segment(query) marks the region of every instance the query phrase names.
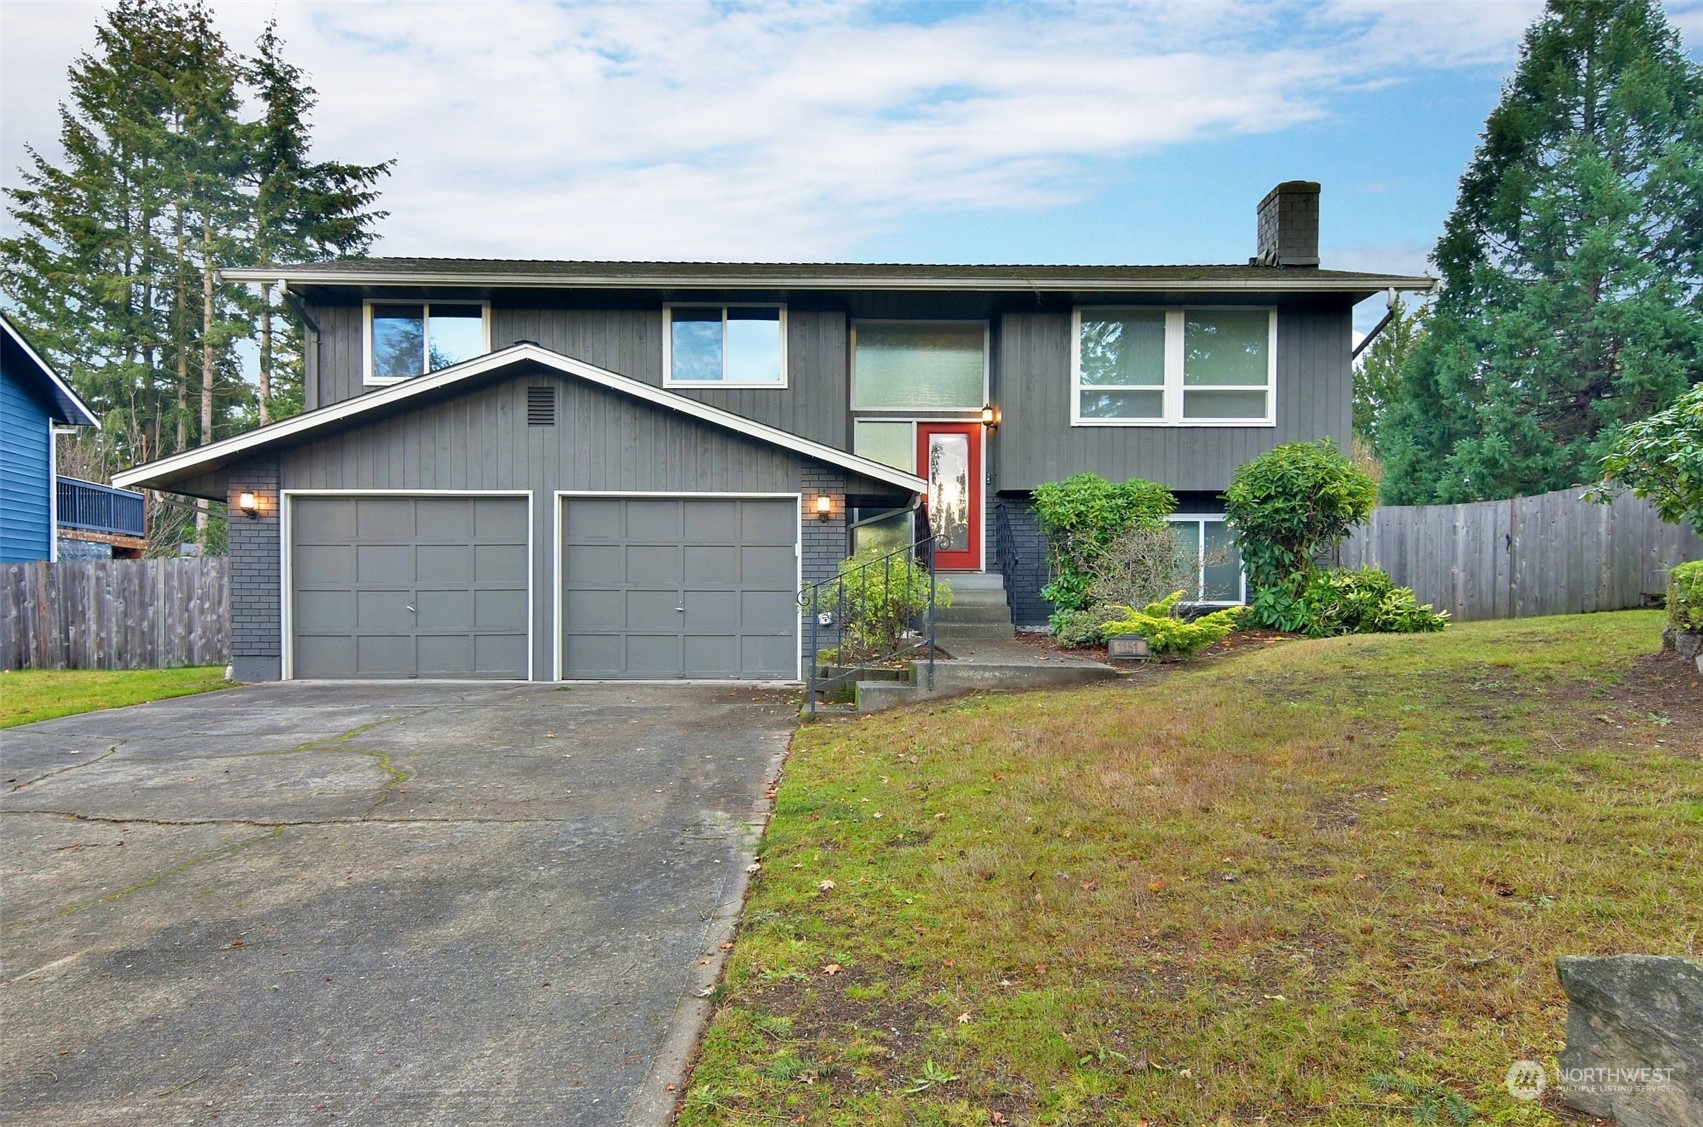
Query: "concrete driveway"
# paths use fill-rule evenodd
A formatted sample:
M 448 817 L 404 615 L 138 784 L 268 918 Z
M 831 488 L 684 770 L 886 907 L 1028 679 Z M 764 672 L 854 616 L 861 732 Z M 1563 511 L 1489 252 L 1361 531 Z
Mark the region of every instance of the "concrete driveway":
M 605 1124 L 663 1122 L 705 1006 L 696 996 L 712 980 L 743 890 L 755 826 L 796 718 L 789 694 L 752 688 L 320 683 L 259 686 L 56 720 L 0 733 L 0 850 L 4 897 L 0 952 L 0 1120 L 10 1123 L 244 1123 Z

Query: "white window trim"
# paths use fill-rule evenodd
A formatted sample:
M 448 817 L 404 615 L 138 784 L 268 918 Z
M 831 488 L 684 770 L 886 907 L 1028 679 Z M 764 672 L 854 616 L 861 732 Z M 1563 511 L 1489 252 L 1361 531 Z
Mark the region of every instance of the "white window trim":
M 849 382 L 848 397 L 853 411 L 862 413 L 874 421 L 886 417 L 901 417 L 916 420 L 918 410 L 938 412 L 961 412 L 961 414 L 922 421 L 958 421 L 962 418 L 979 417 L 982 407 L 990 401 L 991 339 L 991 322 L 984 319 L 929 319 L 905 318 L 899 319 L 864 318 L 851 321 L 848 334 L 848 370 Z M 927 406 L 872 407 L 859 404 L 856 400 L 858 384 L 856 375 L 857 335 L 859 326 L 867 324 L 905 326 L 979 325 L 982 330 L 983 377 L 980 403 L 967 408 L 946 408 Z
M 421 305 L 425 321 L 424 336 L 425 358 L 430 356 L 430 309 L 433 304 L 448 306 L 476 306 L 481 309 L 482 355 L 491 353 L 491 318 L 489 301 L 475 300 L 436 300 L 404 298 L 368 298 L 363 301 L 363 384 L 367 386 L 387 386 L 428 375 L 431 371 L 423 371 L 414 376 L 392 377 L 381 377 L 373 375 L 373 307 L 378 304 L 393 305 Z
M 1173 513 L 1166 517 L 1168 523 L 1186 523 L 1194 525 L 1197 529 L 1195 550 L 1197 555 L 1196 582 L 1196 591 L 1204 594 L 1205 584 L 1205 525 L 1209 523 L 1227 524 L 1227 517 L 1221 513 Z M 1238 591 L 1239 597 L 1234 600 L 1185 599 L 1181 601 L 1192 607 L 1229 607 L 1247 604 L 1247 578 L 1245 568 L 1240 569 Z
M 786 304 L 770 302 L 676 302 L 663 305 L 663 386 L 668 388 L 784 390 L 791 384 L 788 361 L 788 310 Z M 692 309 L 720 309 L 722 313 L 723 335 L 723 372 L 726 372 L 727 310 L 745 308 L 778 310 L 780 345 L 779 357 L 780 377 L 778 381 L 676 380 L 672 374 L 672 313 L 675 308 Z
M 1164 308 L 1166 323 L 1164 381 L 1159 385 L 1128 386 L 1116 385 L 1084 386 L 1081 381 L 1081 350 L 1082 306 L 1072 309 L 1070 351 L 1070 418 L 1072 427 L 1275 427 L 1278 391 L 1277 370 L 1277 312 L 1275 307 L 1190 305 Z M 1187 312 L 1216 310 L 1263 311 L 1268 314 L 1268 369 L 1266 385 L 1212 385 L 1192 390 L 1265 391 L 1267 411 L 1263 418 L 1212 419 L 1184 417 L 1184 337 Z M 1086 390 L 1108 390 L 1161 391 L 1163 416 L 1152 419 L 1084 417 L 1081 412 L 1081 395 Z M 1095 313 L 1155 312 L 1156 306 L 1095 306 L 1086 308 Z

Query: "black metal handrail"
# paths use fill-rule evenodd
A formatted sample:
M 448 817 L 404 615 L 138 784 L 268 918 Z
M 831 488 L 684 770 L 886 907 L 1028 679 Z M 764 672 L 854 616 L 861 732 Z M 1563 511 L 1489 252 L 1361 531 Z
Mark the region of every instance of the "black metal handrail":
M 142 494 L 80 479 L 60 477 L 56 480 L 57 526 L 64 528 L 139 537 L 145 535 L 145 506 Z
M 996 505 L 995 514 L 996 536 L 996 564 L 1001 572 L 1008 595 L 1015 590 L 1014 582 L 1016 570 L 1021 562 L 1014 531 L 1006 505 L 1002 502 Z
M 798 600 L 809 624 L 807 707 L 812 716 L 835 688 L 855 681 L 871 666 L 896 664 L 921 651 L 927 690 L 933 690 L 934 678 L 937 579 L 935 574 L 933 535 L 924 535 L 908 546 L 871 559 L 825 580 L 805 585 Z M 872 588 L 881 591 L 885 605 L 873 614 L 867 597 Z M 828 673 L 820 657 L 827 647 L 835 649 L 834 672 Z M 926 519 L 919 518 L 919 527 L 926 528 Z M 899 574 L 895 598 L 895 572 Z

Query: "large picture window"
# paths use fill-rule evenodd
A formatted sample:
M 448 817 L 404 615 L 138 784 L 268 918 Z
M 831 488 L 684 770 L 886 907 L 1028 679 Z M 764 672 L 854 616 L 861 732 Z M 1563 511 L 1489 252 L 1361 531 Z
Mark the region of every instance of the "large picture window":
M 411 302 L 371 301 L 366 303 L 365 380 L 369 383 L 389 383 L 426 374 L 489 353 L 488 306 L 479 302 Z
M 986 402 L 986 325 L 981 322 L 883 322 L 859 322 L 853 326 L 852 406 L 859 410 L 930 411 L 976 411 Z
M 1257 308 L 1112 309 L 1083 308 L 1074 314 L 1072 425 L 1273 425 L 1275 421 L 1276 311 Z
M 785 387 L 785 308 L 777 305 L 731 306 L 665 305 L 665 385 L 702 386 Z

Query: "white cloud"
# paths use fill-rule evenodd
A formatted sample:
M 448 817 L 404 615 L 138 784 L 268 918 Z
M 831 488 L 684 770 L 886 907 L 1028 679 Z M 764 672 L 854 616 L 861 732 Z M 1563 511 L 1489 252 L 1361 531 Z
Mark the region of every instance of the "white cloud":
M 321 152 L 352 161 L 399 160 L 385 193 L 384 253 L 557 257 L 673 257 L 795 259 L 834 257 L 862 237 L 919 214 L 1052 205 L 1090 196 L 1112 163 L 1203 138 L 1277 131 L 1332 114 L 1334 98 L 1421 70 L 1507 63 L 1537 0 L 1495 4 L 1197 3 L 967 8 L 928 23 L 903 22 L 903 10 L 798 3 L 736 7 L 698 3 L 574 7 L 510 1 L 486 3 L 216 3 L 219 25 L 235 47 L 246 47 L 275 10 L 292 59 L 308 71 L 322 98 L 316 121 Z M 13 184 L 23 140 L 50 145 L 66 62 L 91 41 L 98 5 L 5 2 L 3 176 Z

